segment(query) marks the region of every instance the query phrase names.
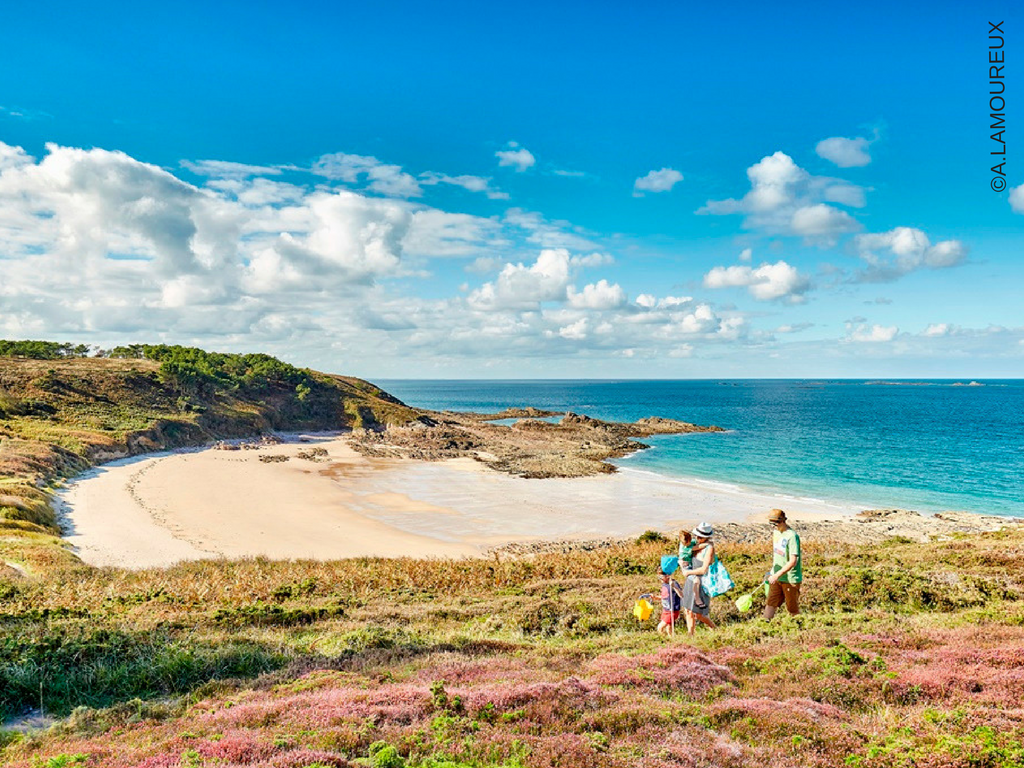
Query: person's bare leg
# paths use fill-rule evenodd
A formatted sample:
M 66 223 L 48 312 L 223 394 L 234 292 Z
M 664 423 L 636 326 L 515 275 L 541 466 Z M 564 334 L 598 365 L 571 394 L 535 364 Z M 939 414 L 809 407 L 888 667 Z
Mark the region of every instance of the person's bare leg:
M 705 625 L 712 629 L 716 628 L 716 626 L 710 618 L 710 617 L 699 614 L 695 614 L 695 618 Z
M 689 635 L 694 635 L 695 626 L 694 613 L 687 609 L 684 609 L 687 631 Z

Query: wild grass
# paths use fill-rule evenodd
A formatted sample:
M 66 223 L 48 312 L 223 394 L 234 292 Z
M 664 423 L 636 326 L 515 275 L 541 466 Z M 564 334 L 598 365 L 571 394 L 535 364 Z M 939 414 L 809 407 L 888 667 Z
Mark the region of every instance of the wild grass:
M 66 755 L 96 766 L 262 765 L 653 766 L 1016 766 L 1024 754 L 1024 568 L 1024 532 L 1009 532 L 924 544 L 896 540 L 883 546 L 807 545 L 805 615 L 766 622 L 717 598 L 712 609 L 720 628 L 666 643 L 628 613 L 635 596 L 654 587 L 654 571 L 665 545 L 655 540 L 603 550 L 511 560 L 461 561 L 363 558 L 337 562 L 248 560 L 200 562 L 137 572 L 55 564 L 40 569 L 37 578 L 0 578 L 0 707 L 8 716 L 33 707 L 70 718 L 49 733 L 13 740 L 2 754 L 11 766 L 29 768 Z M 760 581 L 769 547 L 725 545 L 720 550 L 742 589 Z

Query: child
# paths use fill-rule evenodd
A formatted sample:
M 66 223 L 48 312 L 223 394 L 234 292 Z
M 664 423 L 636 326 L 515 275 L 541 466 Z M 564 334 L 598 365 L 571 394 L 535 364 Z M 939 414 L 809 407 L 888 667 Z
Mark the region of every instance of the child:
M 681 585 L 668 574 L 659 568 L 658 572 L 661 579 L 661 615 L 657 630 L 661 634 L 671 637 L 674 633 L 674 626 L 679 617 L 682 604 L 682 597 L 683 593 Z
M 685 569 L 691 566 L 693 555 L 706 547 L 706 543 L 700 543 L 694 542 L 692 534 L 688 531 L 682 530 L 679 535 L 680 542 L 679 544 L 678 555 L 681 568 Z M 704 603 L 700 602 L 700 576 L 693 576 L 694 584 L 695 605 L 700 608 L 706 607 Z

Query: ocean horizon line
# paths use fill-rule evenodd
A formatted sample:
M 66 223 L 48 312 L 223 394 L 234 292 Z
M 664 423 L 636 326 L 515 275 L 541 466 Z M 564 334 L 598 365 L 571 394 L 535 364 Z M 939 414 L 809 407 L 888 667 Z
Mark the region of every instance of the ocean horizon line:
M 654 378 L 630 377 L 600 378 L 572 378 L 568 377 L 548 378 L 455 378 L 401 377 L 390 376 L 378 377 L 366 375 L 359 377 L 369 381 L 461 383 L 486 382 L 490 383 L 547 382 L 608 383 L 627 382 L 664 383 L 689 382 L 717 382 L 844 383 L 944 383 L 977 382 L 981 384 L 988 383 L 1024 383 L 1024 377 L 1014 378 L 1001 378 L 974 376 L 950 377 L 796 377 L 787 378 L 767 377 L 735 377 Z

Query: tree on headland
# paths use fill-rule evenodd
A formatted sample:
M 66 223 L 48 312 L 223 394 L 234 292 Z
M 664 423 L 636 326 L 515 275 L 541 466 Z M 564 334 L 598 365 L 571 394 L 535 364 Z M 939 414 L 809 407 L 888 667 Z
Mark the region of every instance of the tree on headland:
M 0 339 L 0 357 L 21 357 L 33 359 L 51 360 L 86 357 L 89 353 L 91 348 L 87 345 L 34 340 L 17 341 Z
M 175 345 L 152 345 L 134 344 L 116 347 L 108 352 L 108 356 L 114 358 L 145 359 L 160 363 L 160 374 L 166 383 L 187 394 L 206 394 L 220 389 L 239 390 L 256 394 L 272 386 L 286 386 L 295 389 L 301 400 L 308 396 L 314 381 L 311 372 L 296 367 L 265 354 L 241 354 L 208 352 L 198 348 Z

